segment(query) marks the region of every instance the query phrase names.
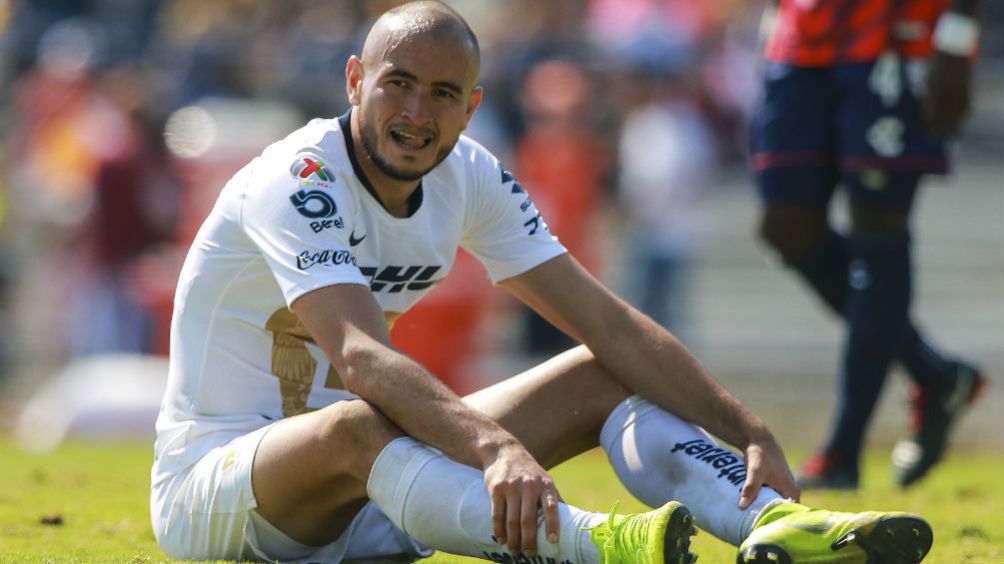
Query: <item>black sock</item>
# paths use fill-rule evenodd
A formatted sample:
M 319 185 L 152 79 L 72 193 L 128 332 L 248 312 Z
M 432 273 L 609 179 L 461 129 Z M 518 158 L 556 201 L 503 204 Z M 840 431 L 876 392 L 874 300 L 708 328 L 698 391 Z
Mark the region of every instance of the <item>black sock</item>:
M 823 239 L 812 249 L 803 256 L 789 264 L 808 284 L 832 311 L 846 319 L 845 307 L 850 289 L 848 283 L 848 269 L 850 262 L 849 238 L 833 230 L 828 230 Z M 908 319 L 902 340 L 897 348 L 896 360 L 900 361 L 910 377 L 919 384 L 930 389 L 940 389 L 952 382 L 953 363 L 947 359 L 921 335 L 912 321 Z
M 827 451 L 842 453 L 855 467 L 868 422 L 873 412 L 892 361 L 907 330 L 911 288 L 909 237 L 906 233 L 854 236 L 850 242 L 851 259 L 848 273 L 849 289 L 844 311 L 847 327 L 841 378 L 840 398 L 835 425 L 827 445 Z
M 828 230 L 822 240 L 797 260 L 788 263 L 809 285 L 831 310 L 839 315 L 843 316 L 849 290 L 847 274 L 850 257 L 849 244 L 845 236 L 833 230 Z

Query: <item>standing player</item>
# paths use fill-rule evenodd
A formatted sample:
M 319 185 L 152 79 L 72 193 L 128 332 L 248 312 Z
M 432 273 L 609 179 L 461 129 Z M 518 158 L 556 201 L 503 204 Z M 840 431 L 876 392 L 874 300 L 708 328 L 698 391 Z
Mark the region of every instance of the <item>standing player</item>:
M 792 501 L 799 493 L 777 443 L 761 421 L 716 383 L 669 333 L 610 293 L 574 261 L 551 235 L 522 187 L 486 150 L 460 134 L 480 102 L 478 41 L 460 16 L 436 1 L 406 4 L 383 15 L 368 34 L 361 57 L 350 57 L 345 71 L 351 110 L 339 119 L 316 120 L 268 148 L 231 179 L 196 238 L 179 279 L 173 321 L 170 377 L 157 430 L 151 501 L 153 527 L 160 546 L 172 557 L 325 561 L 396 556 L 415 559 L 435 549 L 504 562 L 693 562 L 688 546 L 693 522 L 741 548 L 743 562 L 919 562 L 930 548 L 933 533 L 920 517 L 900 513 L 843 514 L 811 509 Z M 445 275 L 460 244 L 481 260 L 492 278 L 584 344 L 520 375 L 461 399 L 389 344 L 388 326 Z M 621 481 L 639 498 L 659 510 L 630 516 L 595 514 L 564 504 L 545 469 L 600 443 Z M 742 450 L 746 460 L 720 447 L 697 424 Z
M 856 488 L 863 437 L 892 361 L 901 362 L 915 383 L 911 419 L 913 437 L 898 444 L 893 457 L 899 485 L 906 486 L 923 477 L 944 453 L 951 424 L 977 396 L 985 381 L 977 369 L 962 361 L 944 356 L 921 334 L 909 315 L 912 285 L 909 216 L 922 174 L 946 172 L 943 139 L 961 122 L 969 103 L 970 60 L 976 48 L 977 28 L 974 18 L 978 0 L 949 0 L 923 0 L 809 1 L 781 0 L 775 27 L 767 47 L 766 94 L 752 124 L 752 166 L 764 208 L 760 235 L 830 308 L 843 317 L 847 328 L 841 367 L 841 386 L 836 419 L 826 445 L 805 463 L 799 480 L 803 487 Z M 828 221 L 828 205 L 838 184 L 845 188 L 853 224 L 847 234 L 833 230 Z

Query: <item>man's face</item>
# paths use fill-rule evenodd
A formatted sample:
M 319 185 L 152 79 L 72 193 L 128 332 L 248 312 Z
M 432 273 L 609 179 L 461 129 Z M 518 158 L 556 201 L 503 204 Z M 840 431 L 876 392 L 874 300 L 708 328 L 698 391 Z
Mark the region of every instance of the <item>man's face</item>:
M 477 67 L 468 52 L 454 41 L 419 38 L 397 42 L 382 53 L 382 60 L 373 61 L 365 69 L 358 59 L 350 60 L 348 71 L 350 101 L 357 107 L 360 139 L 368 157 L 381 172 L 394 180 L 409 181 L 418 179 L 431 170 L 449 154 L 480 101 L 481 91 L 474 88 Z M 361 78 L 353 85 L 353 73 L 362 71 Z

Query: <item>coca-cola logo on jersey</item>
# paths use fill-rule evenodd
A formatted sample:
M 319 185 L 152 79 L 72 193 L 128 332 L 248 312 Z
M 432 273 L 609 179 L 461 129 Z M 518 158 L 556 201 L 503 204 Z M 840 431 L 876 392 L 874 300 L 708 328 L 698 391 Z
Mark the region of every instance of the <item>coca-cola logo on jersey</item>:
M 296 257 L 297 267 L 300 270 L 306 270 L 317 265 L 328 266 L 336 266 L 344 264 L 356 264 L 356 260 L 350 251 L 338 249 L 328 249 L 319 251 L 303 251 Z

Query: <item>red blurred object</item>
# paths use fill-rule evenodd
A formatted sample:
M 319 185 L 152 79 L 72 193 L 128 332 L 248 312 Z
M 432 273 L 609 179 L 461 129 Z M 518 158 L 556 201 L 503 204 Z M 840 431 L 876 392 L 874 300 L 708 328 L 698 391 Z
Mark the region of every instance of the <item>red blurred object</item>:
M 491 285 L 480 263 L 461 249 L 450 273 L 443 282 L 395 322 L 391 339 L 395 346 L 419 362 L 457 393 L 463 396 L 478 389 L 479 380 L 470 373 L 481 350 L 481 330 L 489 308 Z

